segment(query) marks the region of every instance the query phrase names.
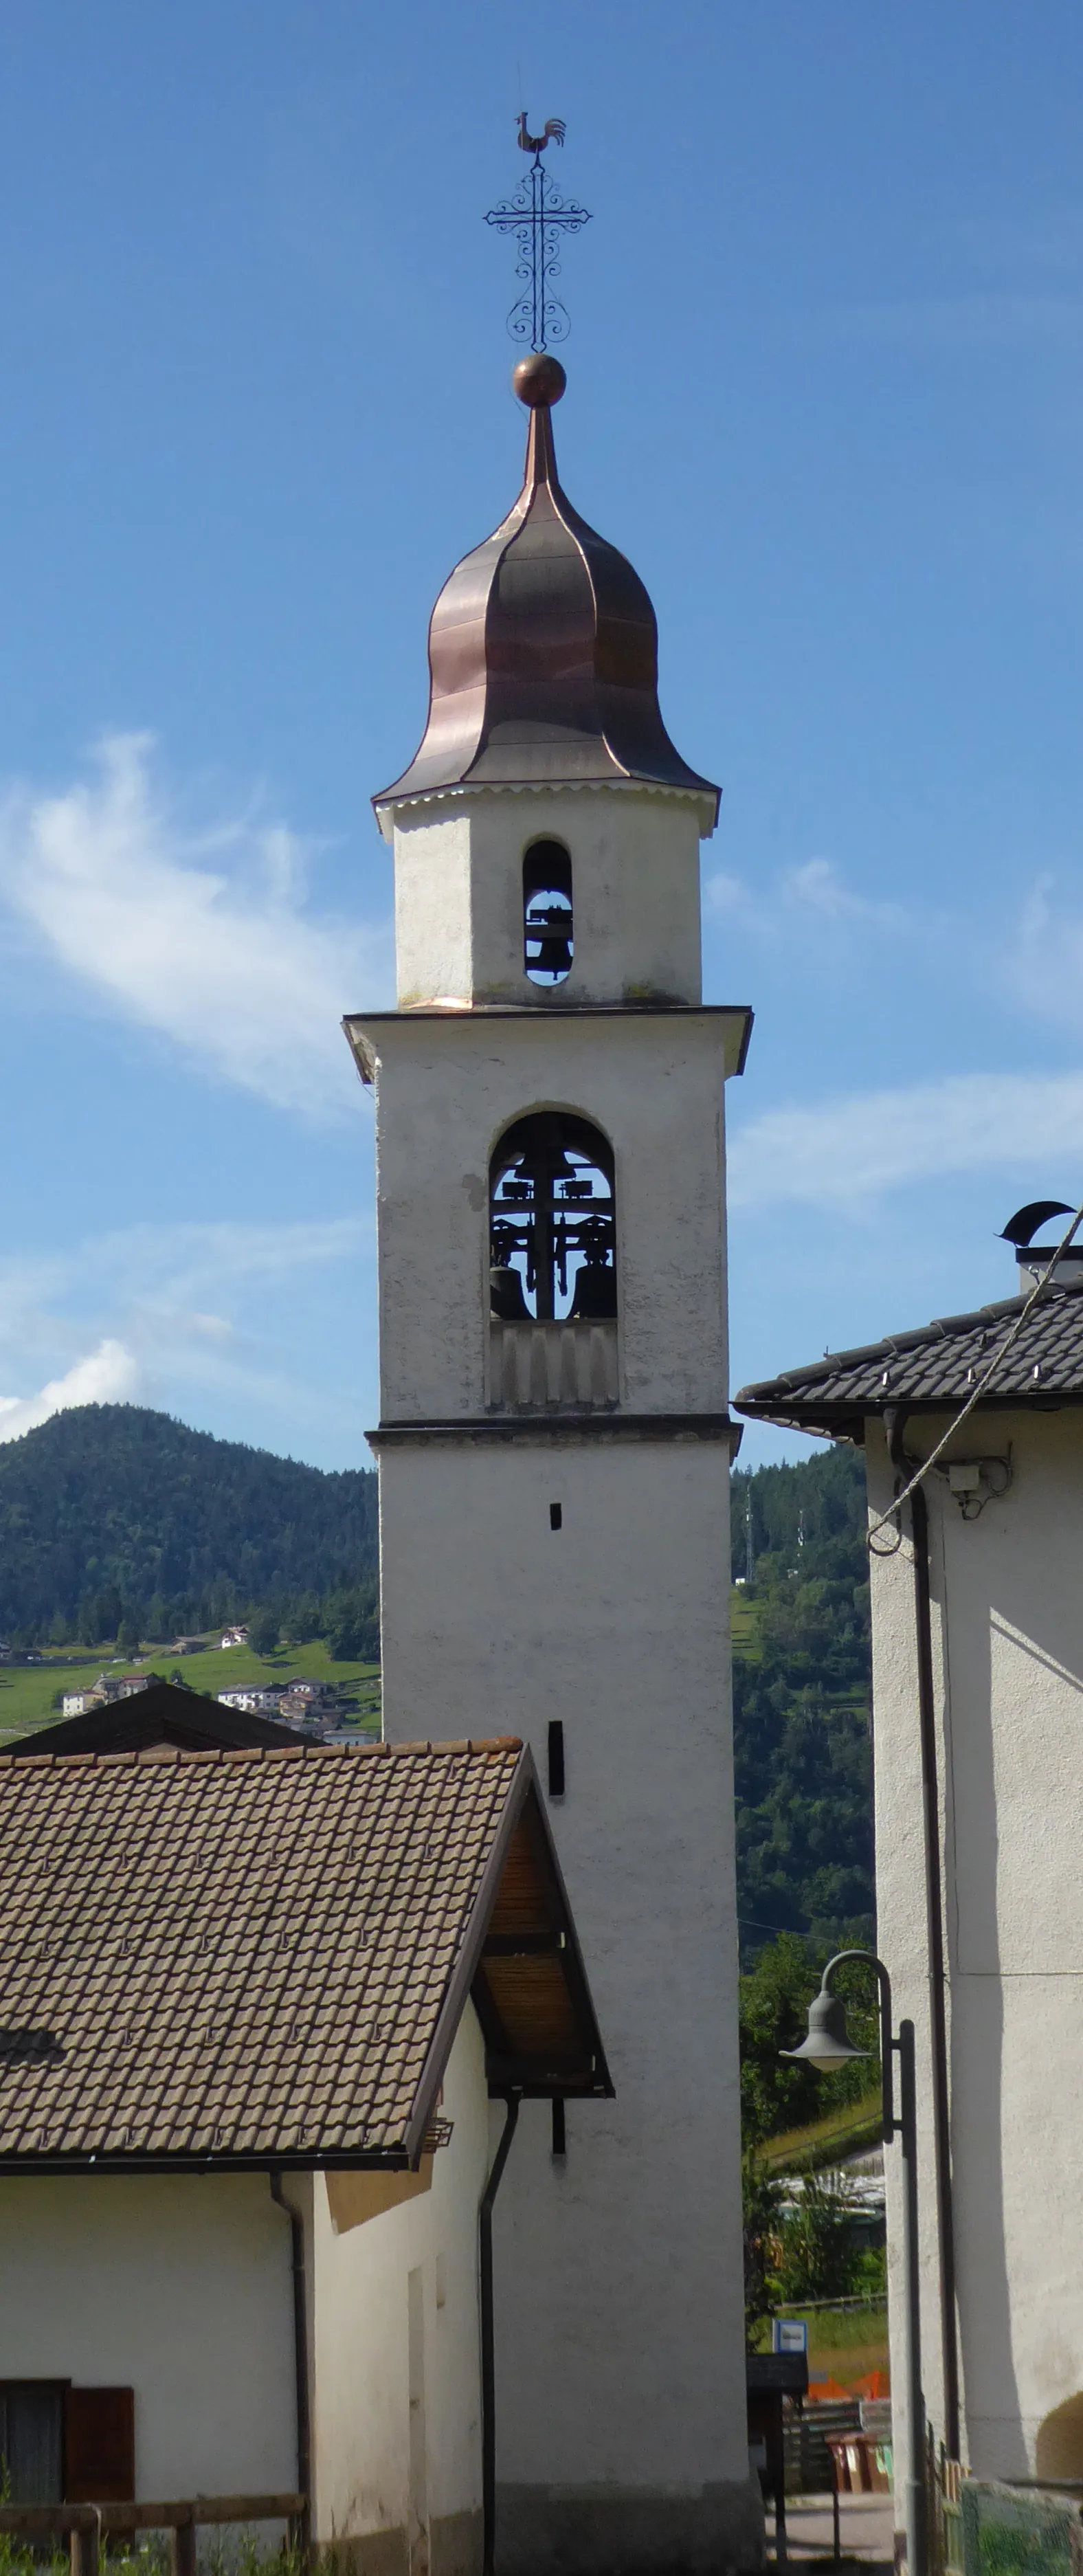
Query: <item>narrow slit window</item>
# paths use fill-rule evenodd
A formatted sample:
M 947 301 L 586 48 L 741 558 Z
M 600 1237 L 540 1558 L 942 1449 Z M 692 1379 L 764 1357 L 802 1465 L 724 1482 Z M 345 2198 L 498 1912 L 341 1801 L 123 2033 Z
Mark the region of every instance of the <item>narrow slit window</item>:
M 567 850 L 554 840 L 542 840 L 528 850 L 523 861 L 524 965 L 527 978 L 539 986 L 553 987 L 565 981 L 570 971 L 574 955 L 571 862 Z
M 555 1719 L 548 1724 L 547 1749 L 548 1793 L 550 1797 L 563 1796 L 565 1791 L 565 1751 L 563 1722 Z
M 490 1174 L 491 1244 L 491 1313 L 504 1322 L 601 1321 L 617 1317 L 613 1153 L 606 1139 L 588 1121 L 558 1111 L 543 1111 L 522 1119 L 504 1133 L 493 1157 Z
M 555 2159 L 562 2159 L 566 2157 L 567 2151 L 566 2123 L 566 2110 L 564 2097 L 553 2097 L 552 2102 L 552 2154 Z
M 558 1503 L 551 1503 L 549 1507 L 549 1520 L 551 1532 L 559 1532 L 562 1528 L 562 1505 Z

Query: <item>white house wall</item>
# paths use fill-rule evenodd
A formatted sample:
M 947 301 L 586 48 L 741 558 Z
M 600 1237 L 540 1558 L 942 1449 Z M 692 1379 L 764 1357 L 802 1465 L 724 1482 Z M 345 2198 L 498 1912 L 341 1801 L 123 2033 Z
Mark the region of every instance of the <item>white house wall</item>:
M 84 2386 L 119 2385 L 134 2388 L 137 2495 L 144 2499 L 291 2491 L 297 2476 L 290 2231 L 262 2176 L 104 2176 L 0 2179 L 0 2379 L 56 2378 Z
M 472 2008 L 468 2004 L 445 2076 L 442 2114 L 454 2123 L 451 2143 L 433 2156 L 431 2189 L 358 2225 L 350 2223 L 365 2177 L 316 2177 L 313 2219 L 314 2532 L 321 2541 L 349 2540 L 349 2564 L 369 2576 L 405 2576 L 418 2554 L 420 2506 L 426 2515 L 431 2576 L 473 2576 L 481 2561 L 481 2450 L 479 2361 L 478 2210 L 488 2171 L 489 2112 L 482 2040 Z M 416 2274 L 414 2351 L 411 2356 L 410 2275 Z
M 1083 2010 L 1083 1914 L 1079 1903 L 1083 1792 L 1083 1412 L 1071 1409 L 972 1418 L 952 1448 L 957 1456 L 1012 1455 L 1014 1483 L 969 1524 L 935 1473 L 928 1482 L 950 2016 L 951 2125 L 966 2454 L 973 2468 L 992 2475 L 1083 2474 L 1083 2424 L 1075 2431 L 1075 2466 L 1040 2428 L 1056 2409 L 1083 2392 L 1083 2203 L 1080 2192 L 1080 2033 Z M 895 1982 L 896 2009 L 917 2022 L 927 2398 L 941 2426 L 924 1876 L 911 1552 L 908 1541 L 898 1555 L 873 1560 L 878 1940 Z M 892 1485 L 880 1426 L 869 1425 L 869 1501 L 882 1509 Z M 926 1455 L 946 1423 L 911 1422 L 908 1441 Z M 902 2387 L 898 2296 L 893 2297 L 893 2387 Z M 889 2154 L 889 2224 L 897 2256 L 898 2192 Z

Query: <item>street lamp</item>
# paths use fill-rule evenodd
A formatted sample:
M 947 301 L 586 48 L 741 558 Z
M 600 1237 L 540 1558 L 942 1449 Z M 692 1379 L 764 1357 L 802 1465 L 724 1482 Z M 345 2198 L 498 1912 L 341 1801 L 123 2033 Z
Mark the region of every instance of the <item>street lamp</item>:
M 904 2489 L 908 2576 L 928 2576 L 924 2456 L 925 2414 L 921 2375 L 914 2024 L 909 2020 L 901 2020 L 897 2037 L 892 2034 L 891 1986 L 887 1969 L 875 1954 L 854 1948 L 835 1955 L 824 1969 L 820 1991 L 808 2008 L 808 2035 L 797 2049 L 781 2051 L 780 2055 L 808 2063 L 826 2073 L 869 2053 L 855 2047 L 848 2039 L 844 2001 L 831 1990 L 832 1972 L 846 1960 L 863 1960 L 874 1968 L 879 1983 L 882 2079 L 882 2134 L 885 2145 L 901 2137 L 904 2172 L 903 2219 L 903 2263 L 906 2293 L 907 2345 L 908 2435 Z M 899 2057 L 900 2117 L 894 2117 L 893 2054 Z

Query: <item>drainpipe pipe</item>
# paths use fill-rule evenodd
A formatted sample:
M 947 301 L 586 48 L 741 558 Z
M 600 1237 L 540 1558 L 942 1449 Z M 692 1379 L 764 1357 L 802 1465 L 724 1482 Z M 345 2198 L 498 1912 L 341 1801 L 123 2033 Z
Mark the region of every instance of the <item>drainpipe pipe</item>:
M 951 2458 L 960 2458 L 960 2401 L 946 2004 L 946 1976 L 931 1605 L 928 1507 L 923 1486 L 919 1484 L 911 1497 L 920 1752 L 921 1756 L 930 1982 L 934 2156 L 940 2268 L 940 2300 L 946 2448 Z M 906 1477 L 909 1471 L 902 1445 L 906 1414 L 901 1407 L 885 1417 L 892 1462 Z
M 269 2177 L 271 2197 L 288 2219 L 291 2233 L 291 2256 L 296 2423 L 297 2489 L 304 2499 L 300 2520 L 299 2536 L 302 2553 L 307 2552 L 311 2538 L 311 2438 L 309 2392 L 307 2305 L 304 2221 L 301 2214 L 283 2194 L 281 2171 L 274 2169 Z
M 483 2529 L 483 2553 L 482 2576 L 495 2576 L 496 2429 L 492 2235 L 493 2208 L 517 2126 L 521 2096 L 510 2092 L 502 2096 L 506 2106 L 505 2123 L 479 2210 Z

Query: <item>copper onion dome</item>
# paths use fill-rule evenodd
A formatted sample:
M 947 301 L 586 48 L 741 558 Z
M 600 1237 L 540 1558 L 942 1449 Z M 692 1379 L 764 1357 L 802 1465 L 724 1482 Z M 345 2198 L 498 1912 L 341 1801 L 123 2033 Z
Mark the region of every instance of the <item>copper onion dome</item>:
M 372 801 L 379 806 L 465 786 L 634 781 L 696 792 L 718 804 L 718 790 L 683 762 L 665 730 L 657 695 L 657 624 L 648 592 L 627 559 L 582 520 L 561 490 L 556 468 L 550 409 L 566 389 L 564 370 L 552 355 L 538 354 L 521 361 L 514 373 L 515 390 L 531 412 L 523 490 L 502 526 L 458 564 L 437 600 L 429 631 L 430 703 L 425 735 L 407 772 Z

